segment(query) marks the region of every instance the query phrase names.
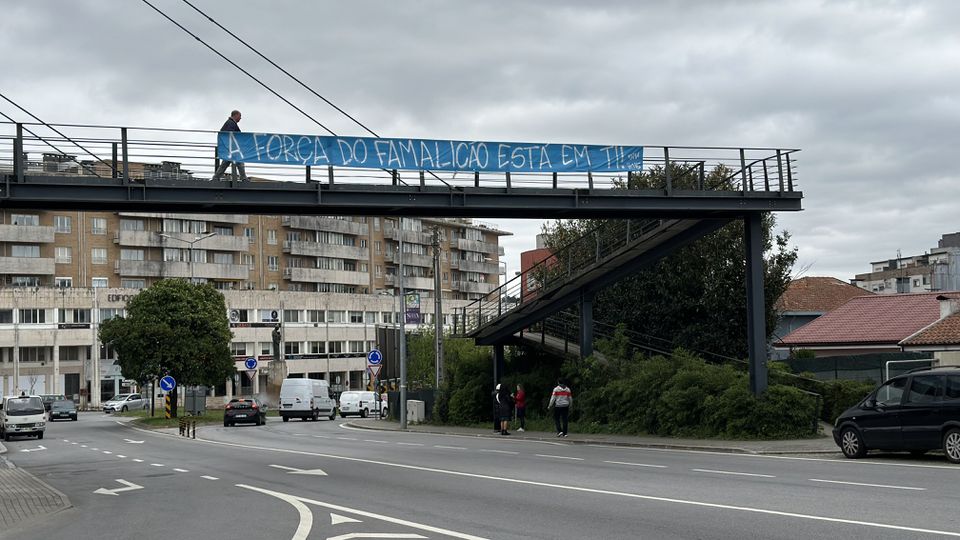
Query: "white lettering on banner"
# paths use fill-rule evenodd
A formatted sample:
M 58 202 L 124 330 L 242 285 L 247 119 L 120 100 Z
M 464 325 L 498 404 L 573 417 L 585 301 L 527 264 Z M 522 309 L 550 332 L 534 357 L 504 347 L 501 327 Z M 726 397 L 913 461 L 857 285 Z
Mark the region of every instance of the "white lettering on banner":
M 322 162 L 327 164 L 331 163 L 326 152 L 322 139 L 318 137 L 314 137 L 314 158 L 313 163 L 316 164 Z
M 581 165 L 580 158 L 581 157 L 585 158 L 586 163 L 588 167 L 591 165 L 589 151 L 586 146 L 582 146 L 579 152 L 575 146 L 574 149 L 574 155 L 577 166 Z
M 292 150 L 294 146 L 294 142 L 293 137 L 284 134 L 283 139 L 283 151 L 284 157 L 286 161 L 298 161 L 295 156 L 291 154 L 291 150 Z
M 542 171 L 545 167 L 549 169 L 553 167 L 549 155 L 549 144 L 546 144 L 541 147 L 540 161 L 539 166 Z
M 394 154 L 393 149 L 394 146 L 393 141 L 379 140 L 374 141 L 374 151 L 381 165 L 383 165 L 385 156 L 388 167 Z
M 229 132 L 229 150 L 228 155 L 231 161 L 237 154 L 239 157 L 239 159 L 244 159 L 244 155 L 233 133 L 234 132 Z
M 353 154 L 358 163 L 363 164 L 367 161 L 368 152 L 365 140 L 361 139 L 357 139 L 353 145 Z M 358 148 L 362 149 L 363 153 L 361 158 L 360 152 L 358 150 Z
M 296 146 L 297 154 L 303 164 L 307 165 L 313 156 L 313 152 L 310 150 L 310 146 L 311 138 L 306 136 L 301 136 L 297 141 Z M 301 147 L 304 141 L 307 143 L 307 152 L 305 153 L 303 152 Z
M 420 141 L 421 153 L 420 168 L 424 169 L 436 167 L 434 160 L 425 141 Z M 431 167 L 427 167 L 427 163 L 429 160 Z
M 282 154 L 282 139 L 280 135 L 271 135 L 267 141 L 266 148 L 265 150 L 267 158 L 275 161 L 279 160 Z M 276 142 L 277 149 L 275 154 L 271 153 L 271 149 L 274 145 Z
M 337 141 L 336 139 L 341 155 L 341 162 L 346 165 L 353 161 L 353 154 L 351 146 L 348 142 L 338 138 Z
M 257 133 L 252 134 L 254 144 L 254 148 L 256 152 L 257 158 L 258 160 L 262 159 L 261 147 L 258 135 Z M 236 140 L 231 132 L 230 138 Z
M 506 158 L 505 150 L 509 149 L 511 145 L 503 143 L 498 144 L 498 168 L 502 169 L 509 166 L 509 162 Z
M 399 147 L 400 167 L 406 167 L 406 158 L 403 156 L 405 151 L 410 157 L 411 162 L 415 163 L 419 163 L 420 161 L 417 156 L 416 151 L 416 146 L 413 140 L 409 139 L 405 142 L 401 140 L 398 144 Z

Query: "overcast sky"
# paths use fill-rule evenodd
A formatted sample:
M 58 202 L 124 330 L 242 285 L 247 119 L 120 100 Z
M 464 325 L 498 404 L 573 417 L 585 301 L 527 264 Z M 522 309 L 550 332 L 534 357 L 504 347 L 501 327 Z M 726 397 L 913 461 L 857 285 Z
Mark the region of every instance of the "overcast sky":
M 960 231 L 960 183 L 953 160 L 960 142 L 960 2 L 831 1 L 827 2 L 743 2 L 714 0 L 698 2 L 409 2 L 337 2 L 190 0 L 382 136 L 611 144 L 765 146 L 801 148 L 798 165 L 804 212 L 777 216 L 801 254 L 794 273 L 850 278 L 869 269 L 868 262 L 921 253 L 935 246 L 942 233 Z M 324 134 L 318 127 L 193 40 L 139 0 L 4 0 L 0 20 L 0 91 L 47 121 L 218 129 L 231 109 L 242 109 L 244 131 Z M 365 135 L 357 126 L 268 66 L 180 0 L 150 1 L 340 134 Z M 489 220 L 516 234 L 504 240 L 511 274 L 518 266 L 519 252 L 531 248 L 541 223 L 529 220 Z M 26 117 L 1 100 L 0 111 L 22 121 Z

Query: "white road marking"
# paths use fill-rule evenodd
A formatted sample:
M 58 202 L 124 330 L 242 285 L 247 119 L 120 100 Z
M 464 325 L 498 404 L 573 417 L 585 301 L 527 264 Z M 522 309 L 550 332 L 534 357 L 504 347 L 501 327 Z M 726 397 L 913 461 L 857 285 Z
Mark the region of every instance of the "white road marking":
M 887 485 L 864 483 L 851 482 L 817 479 L 809 479 L 809 481 L 826 483 L 850 485 L 858 486 L 895 489 L 919 491 L 925 491 L 926 488 Z
M 362 442 L 378 443 L 383 444 L 389 444 L 388 441 L 376 440 L 372 440 L 366 439 Z
M 535 454 L 536 457 L 550 458 L 555 459 L 561 459 L 568 460 L 583 461 L 583 458 L 573 457 L 561 456 L 553 455 Z
M 141 463 L 145 461 L 141 459 L 138 459 L 134 458 L 133 461 L 139 463 Z
M 25 453 L 29 453 L 33 452 L 42 451 L 46 450 L 46 447 L 42 445 L 38 445 L 38 447 L 30 449 L 21 449 L 20 451 Z
M 81 445 L 81 448 L 87 448 L 87 445 Z
M 310 469 L 306 470 L 287 466 L 272 464 L 268 466 L 275 468 L 283 470 L 289 471 L 289 474 L 314 475 L 319 476 L 327 476 L 327 473 L 320 469 Z
M 79 444 L 76 442 L 71 442 L 70 444 L 75 445 Z
M 357 440 L 356 438 L 344 437 L 337 437 L 337 439 L 342 440 L 356 441 Z
M 358 538 L 373 538 L 396 539 L 424 539 L 428 537 L 412 533 L 349 533 L 327 538 L 327 540 L 350 540 Z
M 348 517 L 339 515 L 339 514 L 330 513 L 331 519 L 331 525 L 336 525 L 344 523 L 362 523 L 362 521 Z
M 142 444 L 145 442 L 142 440 L 136 440 L 128 439 L 124 439 L 125 442 L 133 444 Z
M 604 463 L 633 466 L 641 467 L 656 468 L 669 468 L 664 465 L 648 464 L 629 462 L 611 461 L 604 461 Z
M 70 441 L 66 439 L 61 440 L 66 443 L 69 443 Z
M 110 451 L 106 451 L 106 450 L 102 452 L 105 454 L 112 454 L 112 452 Z
M 219 480 L 219 478 L 211 476 L 206 475 L 202 475 L 201 478 L 209 480 Z
M 124 455 L 117 454 L 116 457 L 121 458 L 126 458 L 126 456 Z
M 960 538 L 960 532 L 954 532 L 848 519 L 740 506 L 616 491 L 502 477 L 382 461 L 347 456 L 281 448 L 276 448 L 198 439 L 194 441 L 203 444 L 241 448 L 260 451 L 312 456 L 338 460 L 377 465 L 395 468 L 508 483 L 528 485 L 553 489 L 661 502 L 672 504 L 712 508 L 765 515 L 770 515 L 815 521 L 838 523 L 883 529 L 941 535 Z M 259 488 L 240 485 L 249 489 L 264 491 Z M 332 505 L 316 502 L 322 506 L 333 507 Z
M 398 525 L 406 526 L 428 532 L 432 532 L 465 540 L 488 540 L 484 538 L 449 530 L 373 513 L 349 508 L 302 497 L 298 497 L 265 489 L 243 484 L 235 484 L 238 487 L 255 491 L 275 497 L 288 502 L 296 507 L 301 514 L 301 525 L 303 525 L 303 511 L 296 505 L 305 503 L 323 507 L 329 509 L 384 521 Z M 347 536 L 338 538 L 398 538 L 395 536 L 389 536 L 382 533 L 370 533 L 374 536 Z M 293 540 L 304 540 L 309 534 L 309 527 L 304 536 L 294 536 Z M 312 525 L 312 514 L 305 508 L 310 517 Z M 298 535 L 303 527 L 298 527 L 297 531 Z
M 188 472 L 190 471 L 185 469 L 179 468 L 174 468 L 173 470 L 177 472 L 184 473 Z
M 296 497 L 278 492 L 269 491 L 241 484 L 236 484 L 237 487 L 245 488 L 249 489 L 273 496 L 291 504 L 297 511 L 299 515 L 299 521 L 298 526 L 291 540 L 307 540 L 312 528 L 313 520 L 312 511 Z
M 89 448 L 93 451 L 99 451 L 99 448 L 95 448 L 96 447 L 92 448 Z
M 164 464 L 156 463 L 152 463 L 149 465 L 156 467 L 164 467 Z
M 329 436 L 319 435 L 313 435 L 313 437 L 318 438 L 322 438 L 327 439 L 331 438 Z
M 735 476 L 755 476 L 759 478 L 777 478 L 771 474 L 761 474 L 745 472 L 725 471 L 719 471 L 712 469 L 689 469 L 694 472 L 698 472 L 714 474 L 727 474 Z
M 143 489 L 143 486 L 138 485 L 128 481 L 121 479 L 116 479 L 116 482 L 120 483 L 125 485 L 126 487 L 112 489 L 100 488 L 92 493 L 98 494 L 118 496 L 116 495 L 120 492 L 123 492 L 136 490 Z
M 518 455 L 519 453 L 520 452 L 502 450 L 490 449 L 480 449 L 479 452 L 496 453 L 500 454 L 513 455 Z
M 424 446 L 424 444 L 420 443 L 398 442 L 397 445 L 410 446 Z
M 439 445 L 433 445 L 434 448 L 443 449 L 465 450 L 467 449 L 464 447 L 451 446 Z

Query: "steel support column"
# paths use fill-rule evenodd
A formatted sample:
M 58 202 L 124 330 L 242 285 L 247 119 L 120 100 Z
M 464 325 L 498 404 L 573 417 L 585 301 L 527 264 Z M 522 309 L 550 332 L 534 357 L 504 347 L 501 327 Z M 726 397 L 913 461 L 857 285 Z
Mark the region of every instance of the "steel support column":
M 499 383 L 504 374 L 505 366 L 504 345 L 499 344 L 493 346 L 494 354 L 494 385 Z
M 580 358 L 586 358 L 593 354 L 593 305 L 595 293 L 582 293 L 580 300 L 580 321 L 579 334 Z
M 744 217 L 744 239 L 746 263 L 747 326 L 750 390 L 755 395 L 761 395 L 767 388 L 767 361 L 763 267 L 762 213 L 752 213 Z

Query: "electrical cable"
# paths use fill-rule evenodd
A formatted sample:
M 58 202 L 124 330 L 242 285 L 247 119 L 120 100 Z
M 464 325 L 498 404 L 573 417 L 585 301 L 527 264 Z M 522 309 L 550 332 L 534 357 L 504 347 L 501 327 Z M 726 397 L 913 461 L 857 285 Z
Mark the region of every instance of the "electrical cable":
M 39 122 L 57 133 L 72 143 L 86 152 L 100 162 L 107 163 L 81 145 L 71 139 L 55 128 L 40 119 L 10 99 L 0 92 L 0 97 L 9 102 Z M 82 168 L 99 178 L 104 178 L 91 169 L 79 161 L 75 157 L 70 155 L 34 132 L 28 128 L 24 127 L 23 129 L 61 154 L 70 158 L 70 160 L 76 163 Z M 0 111 L 0 115 L 6 118 L 9 122 L 18 123 L 13 118 Z M 111 169 L 115 171 L 115 164 L 111 164 Z M 19 158 L 15 155 L 15 160 Z

